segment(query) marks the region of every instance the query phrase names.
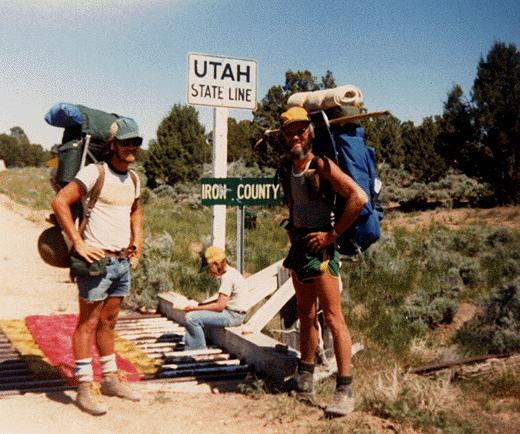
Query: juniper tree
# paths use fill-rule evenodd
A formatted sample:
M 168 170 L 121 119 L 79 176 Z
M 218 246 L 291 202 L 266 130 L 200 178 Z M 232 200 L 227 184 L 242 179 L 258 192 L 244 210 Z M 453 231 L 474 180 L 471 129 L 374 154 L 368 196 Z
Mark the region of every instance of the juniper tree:
M 144 165 L 148 186 L 154 188 L 163 184 L 173 185 L 179 182 L 188 182 L 198 180 L 202 174 L 203 162 L 209 159 L 209 146 L 206 141 L 204 127 L 200 124 L 196 110 L 190 106 L 184 106 L 175 104 L 172 108 L 168 116 L 161 121 L 157 131 L 157 141 L 151 144 L 148 151 L 147 159 Z

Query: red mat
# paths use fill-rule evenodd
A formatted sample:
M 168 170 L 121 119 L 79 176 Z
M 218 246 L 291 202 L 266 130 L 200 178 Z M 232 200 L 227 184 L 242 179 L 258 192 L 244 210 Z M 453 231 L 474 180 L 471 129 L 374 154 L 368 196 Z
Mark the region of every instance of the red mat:
M 74 314 L 65 314 L 63 315 L 54 315 L 50 316 L 36 315 L 26 317 L 25 322 L 36 343 L 48 359 L 51 365 L 59 369 L 64 377 L 74 384 L 74 375 L 75 361 L 72 348 L 72 336 L 78 320 L 78 315 Z M 116 357 L 118 369 L 126 372 L 129 381 L 139 381 L 139 375 L 132 363 L 116 354 Z M 101 381 L 101 368 L 98 359 L 98 353 L 94 343 L 92 348 L 93 360 L 94 381 Z

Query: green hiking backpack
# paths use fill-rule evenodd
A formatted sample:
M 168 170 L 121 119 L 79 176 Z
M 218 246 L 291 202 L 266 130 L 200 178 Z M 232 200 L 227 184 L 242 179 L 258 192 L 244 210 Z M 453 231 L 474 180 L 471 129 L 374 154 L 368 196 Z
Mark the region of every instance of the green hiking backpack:
M 58 186 L 62 187 L 71 181 L 80 168 L 87 164 L 105 160 L 109 154 L 108 141 L 110 137 L 110 127 L 120 116 L 114 113 L 110 113 L 80 105 L 65 103 L 57 103 L 49 109 L 44 118 L 47 123 L 53 126 L 64 128 L 61 144 L 55 146 L 52 150 L 58 157 L 58 166 L 53 178 Z

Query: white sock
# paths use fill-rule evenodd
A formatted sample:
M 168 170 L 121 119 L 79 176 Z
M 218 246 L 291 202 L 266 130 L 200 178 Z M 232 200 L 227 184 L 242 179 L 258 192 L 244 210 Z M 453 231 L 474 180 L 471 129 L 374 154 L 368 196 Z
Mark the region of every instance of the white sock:
M 109 373 L 113 372 L 117 372 L 116 356 L 114 352 L 113 354 L 107 356 L 103 356 L 99 358 L 99 362 L 100 362 L 103 375 Z
M 87 358 L 81 359 L 75 361 L 76 365 L 75 370 L 75 375 L 79 382 L 92 382 L 93 380 L 92 358 Z

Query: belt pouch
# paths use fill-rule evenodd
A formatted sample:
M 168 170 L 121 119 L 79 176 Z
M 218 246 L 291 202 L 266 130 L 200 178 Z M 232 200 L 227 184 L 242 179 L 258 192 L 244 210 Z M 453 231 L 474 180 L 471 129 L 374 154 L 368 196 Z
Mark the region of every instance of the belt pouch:
M 70 259 L 70 271 L 72 276 L 77 277 L 104 277 L 107 273 L 107 267 L 109 260 L 108 256 L 100 259 L 100 260 L 89 263 L 82 257 L 76 252 L 72 252 Z

